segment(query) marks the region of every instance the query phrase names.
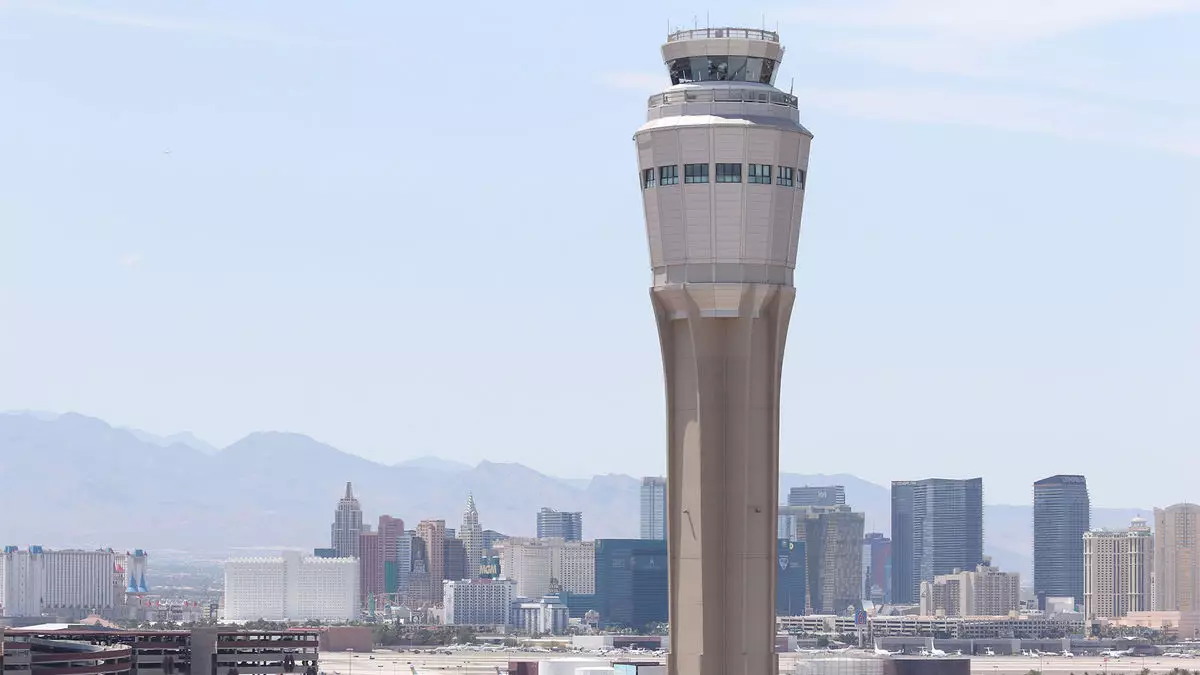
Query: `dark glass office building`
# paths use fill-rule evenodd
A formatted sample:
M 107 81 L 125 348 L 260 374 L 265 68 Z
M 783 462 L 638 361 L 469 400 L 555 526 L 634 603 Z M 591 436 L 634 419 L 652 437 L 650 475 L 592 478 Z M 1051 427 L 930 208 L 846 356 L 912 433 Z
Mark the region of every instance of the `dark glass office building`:
M 1046 597 L 1073 597 L 1077 605 L 1083 604 L 1084 582 L 1084 551 L 1083 534 L 1090 530 L 1090 501 L 1084 476 L 1074 475 L 1056 475 L 1034 482 L 1034 588 L 1040 607 L 1044 610 Z
M 806 572 L 805 541 L 796 542 L 783 539 L 778 541 L 777 559 L 778 567 L 776 590 L 776 616 L 800 616 L 806 613 L 806 591 L 807 585 Z
M 920 600 L 915 584 L 913 537 L 913 495 L 916 485 L 916 481 L 893 481 L 891 487 L 891 501 L 892 561 L 891 565 L 892 579 L 892 601 L 897 604 L 915 604 Z
M 595 544 L 595 604 L 600 617 L 601 627 L 623 627 L 642 630 L 653 624 L 667 622 L 669 609 L 667 540 L 619 539 L 596 539 Z
M 949 574 L 955 569 L 974 569 L 983 559 L 982 478 L 960 480 L 950 479 L 928 479 L 917 481 L 893 481 L 892 486 L 892 593 L 894 603 L 911 604 L 918 602 L 920 581 L 932 581 L 936 575 Z

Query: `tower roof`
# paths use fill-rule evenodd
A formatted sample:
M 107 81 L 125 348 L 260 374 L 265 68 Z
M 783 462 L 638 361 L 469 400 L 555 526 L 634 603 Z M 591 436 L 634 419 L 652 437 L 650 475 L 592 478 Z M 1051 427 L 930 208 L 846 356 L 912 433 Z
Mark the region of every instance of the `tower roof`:
M 1080 475 L 1071 475 L 1061 474 L 1041 479 L 1034 483 L 1035 487 L 1040 486 L 1075 484 L 1081 484 L 1086 486 L 1086 480 L 1084 476 Z
M 349 500 L 354 498 L 352 490 L 352 484 L 349 480 L 346 484 L 344 498 Z
M 667 42 L 675 42 L 706 39 L 738 39 L 779 43 L 779 36 L 777 32 L 750 28 L 730 27 L 716 27 L 718 28 L 690 29 L 676 30 L 668 35 Z

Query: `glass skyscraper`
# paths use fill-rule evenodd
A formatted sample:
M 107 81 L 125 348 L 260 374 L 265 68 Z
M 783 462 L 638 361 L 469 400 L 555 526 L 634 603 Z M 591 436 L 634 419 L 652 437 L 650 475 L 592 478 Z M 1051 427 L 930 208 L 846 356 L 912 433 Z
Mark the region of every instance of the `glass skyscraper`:
M 641 630 L 652 624 L 668 622 L 668 571 L 667 542 L 663 540 L 623 539 L 596 539 L 595 544 L 595 597 L 602 627 L 625 627 Z
M 642 480 L 640 498 L 640 539 L 666 539 L 666 479 L 662 477 L 644 477 Z
M 582 512 L 559 511 L 544 507 L 537 513 L 537 535 L 538 539 L 547 538 L 561 538 L 567 541 L 582 541 Z
M 1083 534 L 1090 530 L 1090 503 L 1085 477 L 1077 475 L 1056 475 L 1034 482 L 1034 587 L 1040 608 L 1045 609 L 1045 597 L 1073 597 L 1076 606 L 1084 602 L 1084 547 Z
M 776 616 L 800 616 L 806 613 L 807 590 L 805 542 L 780 539 L 778 543 L 777 562 L 779 567 L 776 584 Z
M 918 601 L 920 581 L 933 581 L 936 575 L 950 573 L 957 569 L 974 569 L 983 559 L 982 478 L 960 480 L 952 479 L 928 479 L 917 481 L 892 481 L 892 587 L 893 601 L 898 604 L 913 604 Z

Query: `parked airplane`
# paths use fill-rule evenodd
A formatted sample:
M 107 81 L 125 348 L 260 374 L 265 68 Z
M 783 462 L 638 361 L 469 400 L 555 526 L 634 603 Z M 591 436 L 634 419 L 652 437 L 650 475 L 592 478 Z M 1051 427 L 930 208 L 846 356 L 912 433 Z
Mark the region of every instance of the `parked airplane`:
M 900 655 L 904 653 L 903 649 L 895 651 L 889 651 L 885 649 L 880 648 L 878 640 L 876 640 L 874 646 L 874 654 L 881 656 Z
M 943 650 L 936 648 L 936 647 L 932 639 L 930 639 L 928 649 L 922 648 L 921 652 L 921 656 L 944 657 L 948 654 Z
M 1125 650 L 1108 650 L 1100 652 L 1102 656 L 1113 659 L 1120 659 L 1121 657 L 1129 654 L 1129 652 Z

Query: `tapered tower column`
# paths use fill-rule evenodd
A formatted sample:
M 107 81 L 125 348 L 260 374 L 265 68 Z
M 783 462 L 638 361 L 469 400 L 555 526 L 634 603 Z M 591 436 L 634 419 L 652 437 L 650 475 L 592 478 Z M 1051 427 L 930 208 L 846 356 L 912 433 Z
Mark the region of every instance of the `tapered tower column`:
M 666 380 L 668 471 L 667 529 L 670 585 L 671 675 L 775 675 L 777 669 L 774 645 L 780 379 L 787 330 L 795 294 L 793 279 L 811 136 L 800 124 L 796 99 L 772 86 L 783 52 L 775 33 L 749 29 L 723 28 L 677 32 L 662 47 L 673 86 L 650 99 L 648 121 L 635 135 L 653 274 L 651 297 L 658 324 Z

